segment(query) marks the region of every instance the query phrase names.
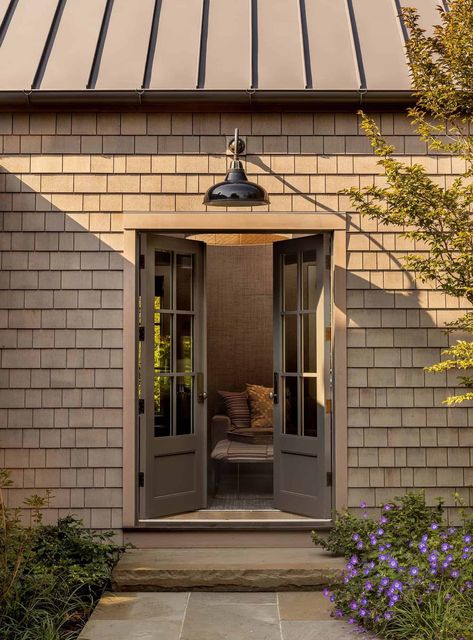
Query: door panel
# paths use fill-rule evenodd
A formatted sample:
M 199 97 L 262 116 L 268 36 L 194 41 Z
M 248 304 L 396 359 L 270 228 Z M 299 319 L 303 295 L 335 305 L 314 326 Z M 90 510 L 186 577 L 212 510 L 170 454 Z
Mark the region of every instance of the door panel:
M 325 256 L 328 251 L 328 239 L 321 235 L 274 243 L 274 364 L 275 368 L 274 411 L 274 468 L 275 506 L 282 510 L 321 519 L 331 517 L 331 488 L 327 486 L 328 474 L 331 470 L 331 418 L 326 401 L 329 397 L 330 345 L 326 328 L 330 327 L 330 281 Z
M 206 507 L 206 408 L 204 388 L 205 378 L 205 318 L 204 275 L 205 243 L 148 235 L 142 237 L 145 265 L 140 279 L 141 322 L 144 327 L 144 341 L 142 345 L 141 396 L 144 400 L 144 412 L 140 419 L 141 439 L 140 465 L 144 473 L 144 487 L 140 490 L 141 517 L 152 518 Z

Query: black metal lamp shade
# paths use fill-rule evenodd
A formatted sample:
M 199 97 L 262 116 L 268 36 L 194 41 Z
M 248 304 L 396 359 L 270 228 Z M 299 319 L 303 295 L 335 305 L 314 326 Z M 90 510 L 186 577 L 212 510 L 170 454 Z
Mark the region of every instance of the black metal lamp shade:
M 235 129 L 235 137 L 230 143 L 229 150 L 233 152 L 234 156 L 227 174 L 225 180 L 214 185 L 207 190 L 203 202 L 207 206 L 238 207 L 248 206 L 247 207 L 269 205 L 269 199 L 266 190 L 257 184 L 249 181 L 248 180 L 238 155 L 244 151 L 245 147 L 245 143 L 239 136 L 238 129 Z
M 240 161 L 234 159 L 226 176 L 225 180 L 210 187 L 207 191 L 204 198 L 203 203 L 210 206 L 256 206 L 267 205 L 269 201 L 267 193 L 265 189 L 255 183 L 248 181 L 247 177 Z

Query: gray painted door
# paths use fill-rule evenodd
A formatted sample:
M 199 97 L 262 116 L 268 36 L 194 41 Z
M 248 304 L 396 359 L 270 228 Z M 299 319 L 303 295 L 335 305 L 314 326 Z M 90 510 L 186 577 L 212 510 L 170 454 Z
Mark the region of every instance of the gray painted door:
M 144 409 L 140 426 L 141 463 L 144 468 L 144 485 L 141 491 L 142 517 L 153 518 L 206 507 L 206 427 L 205 358 L 206 350 L 204 273 L 205 243 L 147 234 L 143 239 L 146 243 L 144 276 L 141 280 L 141 314 L 140 323 L 145 329 L 140 368 L 140 395 L 144 400 Z
M 320 235 L 274 243 L 274 456 L 274 505 L 281 510 L 321 519 L 330 518 L 331 505 L 331 446 L 330 381 L 330 274 L 328 255 L 328 238 Z

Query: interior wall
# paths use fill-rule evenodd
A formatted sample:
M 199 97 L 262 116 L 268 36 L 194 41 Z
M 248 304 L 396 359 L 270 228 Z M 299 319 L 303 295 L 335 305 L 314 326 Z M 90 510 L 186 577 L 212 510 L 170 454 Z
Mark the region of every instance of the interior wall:
M 208 372 L 208 410 L 210 419 L 220 407 L 217 390 L 243 391 L 247 382 L 271 387 L 273 370 L 272 267 L 272 244 L 252 246 L 207 246 Z

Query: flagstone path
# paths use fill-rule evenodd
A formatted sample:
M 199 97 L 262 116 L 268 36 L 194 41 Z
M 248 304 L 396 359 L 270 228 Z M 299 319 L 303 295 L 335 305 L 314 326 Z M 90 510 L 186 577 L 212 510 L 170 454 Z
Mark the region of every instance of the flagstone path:
M 105 593 L 78 640 L 352 640 L 359 636 L 352 627 L 344 622 L 331 618 L 327 601 L 320 592 L 159 592 Z

